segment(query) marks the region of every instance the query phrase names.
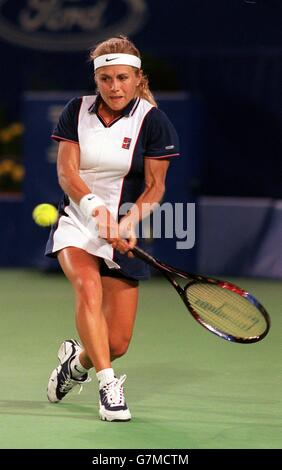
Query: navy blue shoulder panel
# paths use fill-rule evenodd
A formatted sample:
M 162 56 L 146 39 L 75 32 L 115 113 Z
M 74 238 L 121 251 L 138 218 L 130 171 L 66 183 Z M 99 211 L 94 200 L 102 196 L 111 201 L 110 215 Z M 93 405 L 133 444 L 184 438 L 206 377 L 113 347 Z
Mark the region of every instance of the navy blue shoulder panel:
M 154 106 L 146 116 L 144 120 L 143 131 L 143 135 L 145 152 L 144 156 L 152 158 L 164 158 L 179 155 L 179 141 L 177 133 L 173 125 L 165 113 Z
M 81 96 L 80 98 L 76 97 L 69 101 L 64 108 L 61 114 L 57 125 L 54 130 L 51 137 L 58 141 L 65 140 L 79 143 L 78 134 L 78 121 L 79 113 L 82 101 Z

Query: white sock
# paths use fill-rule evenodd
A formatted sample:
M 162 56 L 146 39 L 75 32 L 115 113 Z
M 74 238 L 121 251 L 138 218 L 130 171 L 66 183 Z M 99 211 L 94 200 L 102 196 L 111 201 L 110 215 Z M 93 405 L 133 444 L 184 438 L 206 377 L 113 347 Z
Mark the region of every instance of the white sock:
M 113 381 L 115 377 L 114 374 L 114 370 L 111 368 L 105 368 L 107 369 L 100 370 L 100 371 L 96 373 L 98 381 L 99 381 L 99 387 L 100 389 L 104 387 L 107 384 Z
M 79 359 L 79 355 L 77 355 L 71 362 L 70 366 L 72 377 L 75 379 L 79 378 L 86 374 L 89 371 L 83 367 Z

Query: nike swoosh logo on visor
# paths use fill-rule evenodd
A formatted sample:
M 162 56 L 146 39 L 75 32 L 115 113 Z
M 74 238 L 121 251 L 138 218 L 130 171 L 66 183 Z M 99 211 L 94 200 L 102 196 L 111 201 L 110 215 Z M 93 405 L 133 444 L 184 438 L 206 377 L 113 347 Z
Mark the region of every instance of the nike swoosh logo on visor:
M 118 59 L 118 57 L 114 58 L 106 58 L 106 62 L 112 61 Z

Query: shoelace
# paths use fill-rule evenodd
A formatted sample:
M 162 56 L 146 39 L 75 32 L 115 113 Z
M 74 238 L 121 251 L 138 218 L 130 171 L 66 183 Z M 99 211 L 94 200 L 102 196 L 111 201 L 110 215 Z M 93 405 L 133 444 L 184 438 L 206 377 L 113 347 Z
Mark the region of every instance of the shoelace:
M 125 402 L 123 390 L 123 384 L 127 377 L 124 373 L 119 379 L 115 379 L 104 387 L 104 390 L 106 394 L 107 400 L 110 404 L 119 405 L 124 406 Z
M 92 379 L 88 376 L 86 380 L 81 383 L 77 380 L 74 379 L 70 377 L 65 378 L 65 379 L 64 383 L 60 386 L 60 392 L 62 393 L 69 392 L 73 387 L 74 386 L 80 383 L 80 386 L 78 394 L 80 394 L 81 393 L 83 389 L 83 385 L 87 383 L 91 382 Z
M 79 396 L 80 394 L 81 393 L 83 389 L 83 385 L 87 383 L 91 382 L 92 379 L 88 376 L 86 380 L 81 383 L 78 393 Z
M 67 378 L 66 378 L 64 382 L 60 387 L 60 392 L 63 393 L 67 392 L 71 390 L 74 384 L 73 385 L 74 380 L 69 377 Z

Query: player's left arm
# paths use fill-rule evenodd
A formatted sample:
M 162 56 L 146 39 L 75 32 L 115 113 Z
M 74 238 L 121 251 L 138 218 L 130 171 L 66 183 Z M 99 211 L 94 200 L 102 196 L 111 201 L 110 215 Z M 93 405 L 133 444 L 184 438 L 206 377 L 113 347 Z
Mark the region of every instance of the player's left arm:
M 133 214 L 132 215 L 134 222 L 136 223 L 148 216 L 154 209 L 157 204 L 161 202 L 165 192 L 165 185 L 166 177 L 170 161 L 168 159 L 164 159 L 144 158 L 145 188 L 143 192 L 140 196 L 135 203 L 133 208 L 129 211 Z
M 161 201 L 165 192 L 165 182 L 168 169 L 170 163 L 168 159 L 161 159 L 145 158 L 144 162 L 145 184 L 145 188 L 143 192 L 136 201 L 126 216 L 122 218 L 119 225 L 120 229 L 120 235 L 128 239 L 131 249 L 136 243 L 136 237 L 134 237 L 134 228 L 138 222 L 147 217 L 157 206 Z
M 153 107 L 146 117 L 143 124 L 145 130 L 146 138 L 144 162 L 145 188 L 143 192 L 130 209 L 129 213 L 121 220 L 119 226 L 121 236 L 127 239 L 132 247 L 136 244 L 136 238 L 134 238 L 134 228 L 138 222 L 147 217 L 158 205 L 164 196 L 166 175 L 168 170 L 170 158 L 179 155 L 179 139 L 173 125 L 165 114 L 157 108 Z

